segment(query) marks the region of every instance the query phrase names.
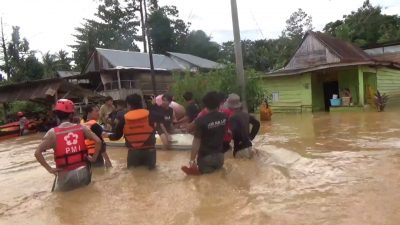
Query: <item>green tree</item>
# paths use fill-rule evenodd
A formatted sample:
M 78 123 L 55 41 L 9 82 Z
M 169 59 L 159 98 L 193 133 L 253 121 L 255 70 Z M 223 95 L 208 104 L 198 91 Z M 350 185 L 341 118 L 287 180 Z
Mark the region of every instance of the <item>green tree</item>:
M 311 16 L 307 15 L 302 9 L 298 9 L 296 12 L 292 13 L 290 17 L 286 22 L 286 27 L 282 32 L 281 36 L 277 39 L 268 39 L 252 41 L 250 40 L 242 40 L 243 60 L 245 69 L 254 69 L 258 71 L 272 71 L 284 67 L 301 42 L 303 37 L 307 31 L 313 29 Z M 233 41 L 222 43 L 219 59 L 223 62 L 229 62 L 234 63 L 235 59 L 235 55 Z
M 163 54 L 169 51 L 183 51 L 186 40 L 189 34 L 189 30 L 190 24 L 185 22 L 181 19 L 179 19 L 179 13 L 178 9 L 174 6 L 167 6 L 159 7 L 156 5 L 151 6 L 151 13 L 149 17 L 147 22 L 150 29 L 150 35 L 154 52 Z
M 30 80 L 35 80 L 42 79 L 44 74 L 44 70 L 43 65 L 35 56 L 34 54 L 31 54 L 25 58 L 20 65 L 18 69 L 18 73 L 15 75 L 13 81 L 18 82 Z
M 204 31 L 200 30 L 196 30 L 191 32 L 190 33 L 184 42 L 184 46 L 179 50 L 183 52 L 183 53 L 187 53 L 191 54 L 211 60 L 217 61 L 216 60 L 218 59 L 220 50 L 220 46 L 218 43 L 211 41 L 211 37 L 207 35 Z
M 348 15 L 344 15 L 342 20 L 329 23 L 325 26 L 324 31 L 329 34 L 344 40 L 352 42 L 360 46 L 368 45 L 396 40 L 400 39 L 400 17 L 397 15 L 383 15 L 381 6 L 373 6 L 369 0 L 366 0 L 361 7 L 356 10 L 358 11 L 353 11 Z
M 21 39 L 19 30 L 21 28 L 17 26 L 13 26 L 12 29 L 13 29 L 11 37 L 11 41 L 8 44 L 7 51 L 9 58 L 9 65 L 11 80 L 17 82 L 28 80 L 42 79 L 44 73 L 43 66 L 38 60 L 35 56 L 35 52 L 29 49 L 29 41 L 25 38 Z
M 59 50 L 57 53 L 53 54 L 49 53 L 51 52 L 46 52 L 46 53 L 42 55 L 42 59 L 44 71 L 44 74 L 46 78 L 54 78 L 56 74 L 57 71 L 71 71 L 71 63 L 72 59 L 68 57 L 68 52 L 67 52 L 63 50 Z
M 284 31 L 283 32 L 282 36 L 288 37 L 291 39 L 299 39 L 301 40 L 307 30 L 313 30 L 312 21 L 312 17 L 310 16 L 300 8 L 296 11 L 296 12 L 292 13 L 290 17 L 286 22 L 286 27 Z
M 56 72 L 56 56 L 48 51 L 43 56 L 42 54 L 42 59 L 44 72 L 44 76 L 47 78 L 52 78 L 55 76 Z
M 74 35 L 76 44 L 70 46 L 74 49 L 74 60 L 78 70 L 79 69 L 83 71 L 89 59 L 90 55 L 96 47 L 124 50 L 138 51 L 139 49 L 135 42 L 141 40 L 141 37 L 137 35 L 138 29 L 140 22 L 135 13 L 136 9 L 136 5 L 131 2 L 128 5 L 128 1 L 110 0 L 101 0 L 96 13 L 95 14 L 96 19 L 90 20 L 86 19 L 83 25 L 75 29 L 77 33 Z
M 199 100 L 209 91 L 219 91 L 226 94 L 235 93 L 239 93 L 240 87 L 235 83 L 236 75 L 235 68 L 231 63 L 224 68 L 194 75 L 189 72 L 183 75 L 179 74 L 175 74 L 172 89 L 174 96 L 179 102 L 184 102 L 182 97 L 183 93 L 189 90 L 193 92 L 195 98 Z M 246 70 L 245 73 L 247 85 L 246 94 L 250 97 L 247 102 L 249 107 L 249 111 L 253 111 L 260 104 L 266 95 L 266 91 L 261 86 L 260 78 L 256 78 L 261 75 L 253 70 Z
M 71 66 L 72 58 L 70 58 L 68 52 L 67 52 L 63 50 L 59 50 L 56 54 L 57 63 L 57 70 L 66 71 L 71 71 L 72 67 Z

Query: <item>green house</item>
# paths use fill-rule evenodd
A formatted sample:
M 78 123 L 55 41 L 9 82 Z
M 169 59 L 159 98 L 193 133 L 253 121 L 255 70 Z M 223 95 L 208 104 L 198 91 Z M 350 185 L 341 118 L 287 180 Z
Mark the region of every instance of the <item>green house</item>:
M 389 99 L 388 106 L 400 105 L 400 63 L 389 59 L 381 60 L 369 54 L 357 47 L 349 43 L 319 32 L 314 32 L 308 31 L 301 44 L 286 66 L 282 69 L 266 74 L 263 78 L 263 84 L 266 90 L 271 93 L 272 99 L 270 102 L 272 109 L 277 112 L 336 111 L 361 111 L 368 105 L 375 108 L 374 100 L 374 96 L 377 90 L 388 95 Z M 340 105 L 335 107 L 331 106 L 331 99 L 337 98 L 341 101 Z

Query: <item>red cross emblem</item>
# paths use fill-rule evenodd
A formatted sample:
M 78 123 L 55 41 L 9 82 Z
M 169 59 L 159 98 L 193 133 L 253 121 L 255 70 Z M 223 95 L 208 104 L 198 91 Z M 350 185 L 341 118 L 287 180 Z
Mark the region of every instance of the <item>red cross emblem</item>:
M 67 145 L 69 146 L 72 145 L 76 145 L 78 142 L 78 135 L 71 132 L 69 133 L 65 136 L 64 135 L 64 140 L 65 140 Z

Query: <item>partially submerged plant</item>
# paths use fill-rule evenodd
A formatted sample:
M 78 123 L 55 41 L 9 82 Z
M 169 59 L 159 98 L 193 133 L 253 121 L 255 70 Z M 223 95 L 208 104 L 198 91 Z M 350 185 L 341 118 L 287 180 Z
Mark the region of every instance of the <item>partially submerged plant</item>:
M 384 107 L 385 108 L 387 103 L 389 99 L 389 96 L 384 93 L 385 94 L 381 94 L 377 89 L 377 93 L 375 95 L 375 104 L 377 108 L 378 112 L 380 112 L 384 111 Z

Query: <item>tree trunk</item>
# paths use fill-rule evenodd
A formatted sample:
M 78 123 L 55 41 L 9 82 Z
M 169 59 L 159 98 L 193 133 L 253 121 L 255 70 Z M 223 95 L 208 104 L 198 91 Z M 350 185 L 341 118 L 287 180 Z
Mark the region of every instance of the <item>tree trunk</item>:
M 3 24 L 2 17 L 1 19 L 1 34 L 2 40 L 1 38 L 2 43 L 1 43 L 3 51 L 5 67 L 4 69 L 7 76 L 7 80 L 11 79 L 10 78 L 10 73 L 9 60 L 7 52 L 7 50 L 4 37 Z

